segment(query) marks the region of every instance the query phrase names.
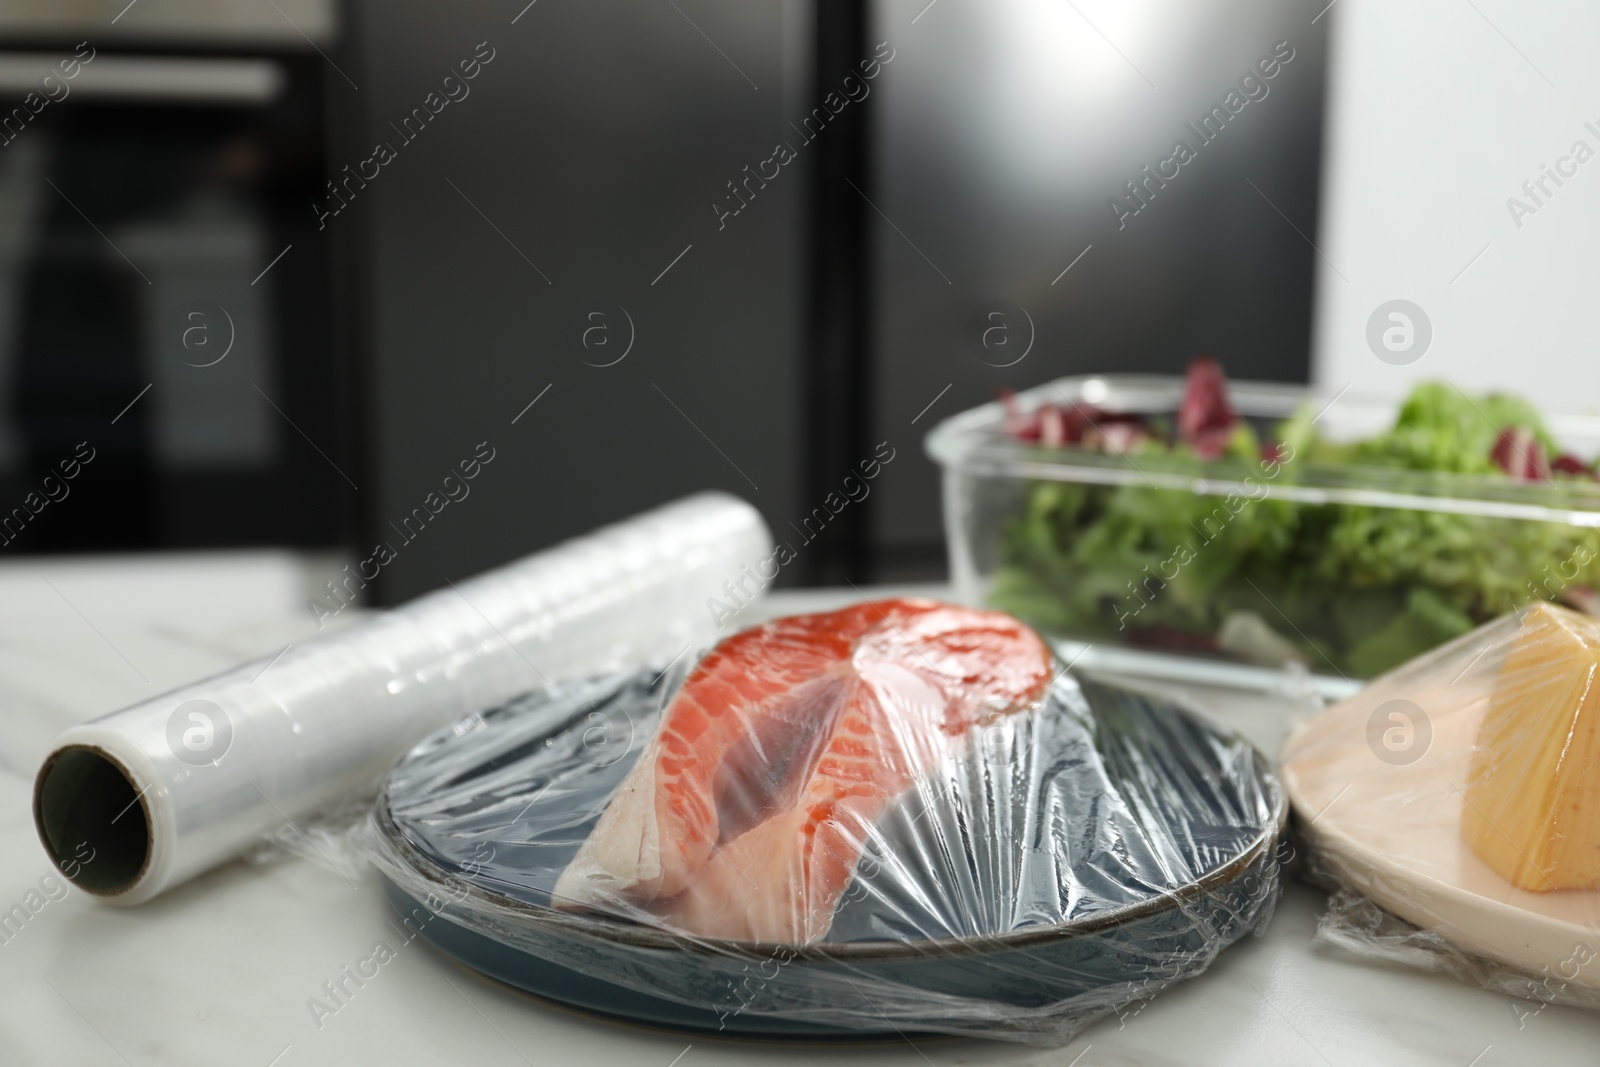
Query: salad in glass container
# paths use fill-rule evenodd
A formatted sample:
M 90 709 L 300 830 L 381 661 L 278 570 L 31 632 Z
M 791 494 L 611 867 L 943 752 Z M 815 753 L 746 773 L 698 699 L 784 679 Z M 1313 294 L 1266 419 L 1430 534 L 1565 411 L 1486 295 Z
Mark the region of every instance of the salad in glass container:
M 1298 662 L 1317 672 L 1369 678 L 1505 612 L 1542 598 L 1600 614 L 1600 486 L 1591 457 L 1600 450 L 1600 418 L 1542 415 L 1524 400 L 1505 394 L 1475 395 L 1446 383 L 1422 383 L 1400 405 L 1259 382 L 1230 386 L 1214 359 L 1193 362 L 1185 379 L 1133 375 L 1063 379 L 948 419 L 929 435 L 928 451 L 944 467 L 946 515 L 954 578 L 962 596 L 1007 610 L 1056 635 L 1281 666 Z

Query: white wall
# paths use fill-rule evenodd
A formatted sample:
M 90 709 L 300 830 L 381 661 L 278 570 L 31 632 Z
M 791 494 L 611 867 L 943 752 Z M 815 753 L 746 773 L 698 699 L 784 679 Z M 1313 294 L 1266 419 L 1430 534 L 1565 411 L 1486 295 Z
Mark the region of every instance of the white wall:
M 1600 411 L 1600 117 L 1600 5 L 1506 0 L 1339 0 L 1326 17 L 1334 19 L 1313 363 L 1314 380 L 1328 389 L 1396 396 L 1422 378 L 1448 379 L 1466 388 L 1502 387 L 1525 395 L 1551 410 Z M 1368 319 L 1379 305 L 1394 298 L 1414 301 L 1432 321 L 1430 350 L 1409 366 L 1380 362 L 1366 342 Z M 1513 195 L 1533 205 L 1521 188 L 1582 140 L 1596 154 L 1560 187 L 1547 180 L 1550 196 L 1517 226 L 1506 204 Z

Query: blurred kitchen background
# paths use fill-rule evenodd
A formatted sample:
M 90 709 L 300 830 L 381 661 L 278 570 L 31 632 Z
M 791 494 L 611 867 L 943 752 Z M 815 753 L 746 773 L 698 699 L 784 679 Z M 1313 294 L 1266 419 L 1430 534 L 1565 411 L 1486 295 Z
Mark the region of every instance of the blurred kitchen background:
M 937 578 L 945 572 L 937 475 L 920 442 L 937 420 L 1016 388 L 1079 372 L 1179 372 L 1197 353 L 1214 353 L 1235 379 L 1344 381 L 1396 393 L 1415 369 L 1378 366 L 1360 340 L 1372 307 L 1399 296 L 1433 310 L 1436 346 L 1464 384 L 1506 373 L 1505 339 L 1537 333 L 1541 351 L 1558 351 L 1597 268 L 1565 243 L 1596 201 L 1523 241 L 1500 203 L 1589 117 L 1577 99 L 1565 120 L 1548 93 L 1594 76 L 1579 50 L 1592 13 L 1538 19 L 1506 4 L 1407 7 L 1281 0 L 772 0 L 459 0 L 7 0 L 0 26 L 0 514 L 84 443 L 94 452 L 65 500 L 20 524 L 5 554 L 280 547 L 357 560 L 381 540 L 405 545 L 366 594 L 388 604 L 702 487 L 726 488 L 756 503 L 779 536 L 802 522 L 861 460 L 893 454 L 866 498 L 843 509 L 779 581 L 841 584 Z M 400 529 L 463 461 L 489 453 L 469 496 Z M 1568 259 L 1560 291 L 1517 282 L 1519 257 Z M 1216 113 L 1210 140 L 1166 182 L 1160 164 Z M 1490 129 L 1520 150 L 1462 154 Z M 1479 281 L 1499 278 L 1516 306 L 1486 296 Z

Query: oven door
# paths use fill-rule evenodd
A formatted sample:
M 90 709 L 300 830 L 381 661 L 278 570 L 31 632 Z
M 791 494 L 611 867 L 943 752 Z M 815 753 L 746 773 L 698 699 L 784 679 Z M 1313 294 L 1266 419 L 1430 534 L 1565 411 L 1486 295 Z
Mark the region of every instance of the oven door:
M 335 433 L 340 407 L 331 315 L 329 254 L 308 205 L 316 199 L 325 159 L 324 66 L 316 54 L 141 45 L 99 46 L 86 42 L 0 52 L 0 546 L 14 552 L 270 544 L 308 546 L 337 544 L 352 480 Z

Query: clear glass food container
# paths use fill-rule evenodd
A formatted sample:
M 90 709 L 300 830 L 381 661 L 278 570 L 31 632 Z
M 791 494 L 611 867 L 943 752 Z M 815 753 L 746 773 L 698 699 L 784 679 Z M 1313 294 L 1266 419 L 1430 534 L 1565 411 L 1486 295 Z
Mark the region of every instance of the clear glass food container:
M 1298 663 L 1344 688 L 1540 597 L 1600 614 L 1600 482 L 1576 475 L 1529 483 L 1501 474 L 1468 474 L 1329 463 L 1263 448 L 1261 460 L 1207 459 L 1161 451 L 1129 455 L 1019 441 L 1007 434 L 1004 406 L 997 401 L 945 419 L 926 438 L 927 453 L 943 467 L 943 513 L 957 597 L 1010 611 L 1050 635 L 1093 650 L 1147 649 L 1212 663 L 1186 672 L 1189 678 L 1238 673 L 1226 663 L 1276 668 Z M 1233 382 L 1228 391 L 1234 408 L 1266 444 L 1279 423 L 1309 405 L 1320 439 L 1354 443 L 1392 427 L 1401 403 L 1272 383 Z M 1113 414 L 1137 414 L 1158 427 L 1172 422 L 1185 388 L 1181 377 L 1126 375 L 1061 378 L 1016 396 L 1020 411 L 1079 402 Z M 1545 414 L 1543 424 L 1563 449 L 1589 459 L 1600 453 L 1600 416 Z

